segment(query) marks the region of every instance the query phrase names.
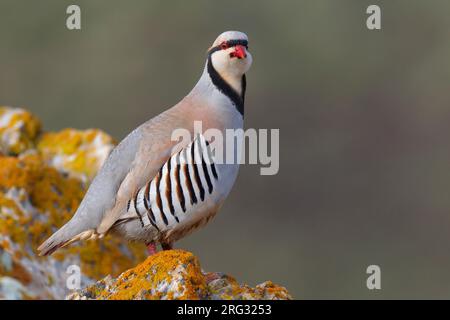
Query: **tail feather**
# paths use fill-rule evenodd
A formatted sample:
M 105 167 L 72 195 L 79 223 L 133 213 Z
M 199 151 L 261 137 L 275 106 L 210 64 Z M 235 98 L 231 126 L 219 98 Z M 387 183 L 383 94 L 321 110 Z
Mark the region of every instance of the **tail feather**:
M 50 255 L 60 248 L 65 247 L 77 241 L 90 239 L 94 239 L 100 236 L 97 234 L 95 229 L 89 229 L 79 233 L 75 235 L 69 234 L 71 233 L 66 232 L 67 224 L 56 232 L 48 239 L 42 244 L 38 247 L 39 255 L 44 256 Z

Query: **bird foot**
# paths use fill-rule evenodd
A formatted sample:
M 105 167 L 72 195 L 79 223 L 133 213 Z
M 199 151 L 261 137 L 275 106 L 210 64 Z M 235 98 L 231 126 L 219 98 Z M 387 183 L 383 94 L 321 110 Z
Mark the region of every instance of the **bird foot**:
M 153 255 L 157 253 L 157 247 L 155 243 L 153 242 L 149 244 L 148 243 L 147 248 L 148 254 L 149 256 Z

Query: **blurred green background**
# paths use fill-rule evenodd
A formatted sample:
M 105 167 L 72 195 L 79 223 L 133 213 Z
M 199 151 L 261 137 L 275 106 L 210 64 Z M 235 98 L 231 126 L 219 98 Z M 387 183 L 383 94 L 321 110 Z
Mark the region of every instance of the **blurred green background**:
M 205 270 L 226 272 L 251 285 L 267 280 L 285 285 L 296 298 L 450 298 L 450 34 L 450 1 L 360 1 L 311 1 L 210 1 L 206 0 L 182 1 L 72 1 L 50 0 L 40 1 L 0 0 L 0 104 L 28 108 L 42 119 L 47 130 L 56 130 L 67 127 L 103 129 L 119 140 L 135 127 L 179 101 L 195 84 L 203 68 L 206 50 L 221 31 L 237 29 L 248 34 L 254 63 L 248 75 L 248 92 L 246 102 L 246 128 L 280 128 L 280 172 L 274 176 L 260 176 L 258 166 L 242 166 L 237 183 L 219 215 L 204 229 L 177 244 L 198 254 Z M 82 31 L 70 31 L 65 28 L 66 9 L 69 4 L 79 4 L 82 11 Z M 376 3 L 382 7 L 382 31 L 369 31 L 366 27 L 366 7 Z M 382 290 L 370 292 L 366 287 L 366 267 L 371 264 L 380 265 L 382 273 Z

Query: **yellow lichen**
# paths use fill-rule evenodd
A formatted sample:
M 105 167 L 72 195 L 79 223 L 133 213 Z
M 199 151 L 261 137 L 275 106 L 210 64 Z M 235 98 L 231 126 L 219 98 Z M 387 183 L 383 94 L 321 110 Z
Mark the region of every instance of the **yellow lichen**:
M 41 123 L 34 115 L 22 109 L 3 106 L 0 109 L 0 149 L 4 154 L 16 155 L 24 151 L 33 147 L 35 139 L 39 133 L 41 128 Z
M 46 167 L 38 155 L 30 155 L 19 158 L 11 157 L 0 157 L 0 189 L 7 190 L 11 188 L 21 189 L 25 191 L 29 198 L 29 202 L 36 208 L 47 215 L 47 219 L 43 219 L 32 221 L 32 214 L 25 215 L 19 214 L 24 219 L 13 219 L 14 227 L 10 226 L 7 230 L 3 230 L 2 234 L 12 234 L 16 233 L 23 234 L 21 239 L 14 237 L 14 242 L 24 245 L 26 240 L 30 240 L 30 244 L 35 247 L 41 241 L 53 231 L 52 226 L 49 221 L 60 224 L 65 221 L 76 208 L 83 194 L 83 190 L 79 181 L 65 178 L 54 168 Z M 18 207 L 14 201 L 8 200 L 10 202 L 2 205 L 12 208 Z M 20 214 L 20 209 L 16 211 Z
M 40 138 L 37 144 L 37 149 L 46 161 L 46 162 L 79 178 L 84 176 L 90 179 L 92 179 L 114 146 L 114 141 L 111 137 L 100 130 L 96 129 L 92 129 L 83 131 L 72 129 L 65 129 L 59 132 L 54 132 L 44 133 Z
M 12 264 L 10 269 L 6 269 L 1 263 L 0 266 L 0 275 L 3 276 L 8 276 L 13 278 L 25 285 L 31 282 L 31 276 L 29 272 L 19 263 L 17 257 L 12 257 Z M 2 253 L 2 249 L 0 247 L 0 253 Z
M 16 243 L 23 247 L 28 246 L 34 251 L 41 243 L 68 220 L 77 208 L 85 192 L 85 187 L 79 180 L 65 176 L 54 168 L 47 166 L 39 155 L 33 154 L 19 157 L 0 157 L 0 191 L 15 188 L 24 190 L 31 205 L 38 210 L 38 214 L 44 216 L 38 219 L 30 214 L 26 215 L 21 211 L 16 202 L 6 197 L 4 192 L 0 192 L 0 212 L 6 209 L 15 213 L 15 217 L 3 214 L 0 223 L 0 234 L 9 236 Z M 66 256 L 71 254 L 80 256 L 82 272 L 87 276 L 94 278 L 102 277 L 108 274 L 116 275 L 143 258 L 145 253 L 143 245 L 133 244 L 128 246 L 132 254 L 129 256 L 122 253 L 119 248 L 123 244 L 123 240 L 112 237 L 108 237 L 99 242 L 89 242 L 62 250 L 54 256 L 61 261 Z M 28 255 L 27 251 L 23 250 L 21 254 Z
M 7 251 L 13 260 L 13 268 L 10 270 L 0 263 L 0 276 L 8 275 L 27 285 L 34 275 L 27 273 L 23 258 L 28 262 L 45 265 L 48 258 L 61 260 L 79 258 L 82 275 L 95 279 L 103 277 L 109 274 L 115 276 L 145 258 L 145 247 L 141 244 L 127 244 L 124 240 L 109 236 L 98 242 L 81 243 L 59 251 L 52 258 L 44 257 L 36 258 L 36 248 L 54 232 L 70 219 L 80 203 L 88 185 L 114 146 L 114 142 L 111 137 L 100 130 L 95 129 L 82 131 L 73 129 L 66 129 L 56 133 L 41 133 L 41 125 L 39 120 L 29 112 L 18 108 L 0 107 L 0 250 Z M 46 277 L 47 285 L 52 286 L 56 279 L 65 275 L 53 274 L 35 276 Z
M 273 300 L 274 299 L 291 299 L 291 298 L 286 288 L 279 286 L 275 284 L 271 281 L 267 281 L 262 284 L 257 286 L 256 289 L 260 294 L 266 296 L 271 296 Z
M 137 266 L 123 273 L 117 280 L 111 294 L 109 290 L 104 290 L 98 295 L 98 299 L 126 300 L 138 298 L 152 300 L 157 299 L 161 299 L 165 294 L 167 299 L 199 299 L 206 294 L 206 285 L 204 277 L 202 273 L 198 259 L 191 253 L 183 250 L 170 250 L 162 251 L 149 257 L 143 262 Z M 168 285 L 175 281 L 174 277 L 179 266 L 183 266 L 183 284 L 182 288 L 178 288 L 177 295 L 172 291 L 165 292 L 158 291 L 158 287 L 164 284 Z
M 71 218 L 78 206 L 85 192 L 85 187 L 79 180 L 66 177 L 54 168 L 47 166 L 37 153 L 19 157 L 0 157 L 0 191 L 0 212 L 7 210 L 15 213 L 13 215 L 2 214 L 0 221 L 0 234 L 9 236 L 13 242 L 23 247 L 29 246 L 33 251 L 49 236 Z M 130 251 L 130 255 L 124 255 L 120 249 L 124 240 L 108 236 L 100 242 L 89 242 L 62 250 L 54 256 L 61 260 L 68 255 L 79 255 L 81 259 L 81 270 L 87 276 L 94 278 L 102 277 L 108 274 L 116 275 L 144 257 L 145 253 L 143 245 L 133 244 L 127 246 Z M 6 197 L 4 192 L 12 188 L 23 189 L 28 196 L 30 204 L 37 209 L 42 217 L 38 219 L 30 214 L 26 215 L 21 211 L 16 202 Z M 23 250 L 21 254 L 28 255 L 27 251 Z
M 78 299 L 82 298 L 95 299 L 117 300 L 144 299 L 148 300 L 163 299 L 220 299 L 224 300 L 239 299 L 292 299 L 286 289 L 267 281 L 253 288 L 238 283 L 233 277 L 217 273 L 203 273 L 198 260 L 192 253 L 181 250 L 169 250 L 160 252 L 147 258 L 144 262 L 123 273 L 116 279 L 106 278 L 69 297 L 69 299 Z

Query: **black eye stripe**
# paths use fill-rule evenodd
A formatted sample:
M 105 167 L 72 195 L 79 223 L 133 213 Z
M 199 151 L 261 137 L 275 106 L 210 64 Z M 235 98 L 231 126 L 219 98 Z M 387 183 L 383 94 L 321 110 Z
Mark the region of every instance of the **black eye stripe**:
M 228 41 L 227 42 L 227 43 L 229 47 L 233 47 L 237 45 L 241 45 L 247 48 L 248 48 L 248 41 L 246 40 L 230 40 Z
M 237 46 L 237 45 L 241 45 L 247 48 L 248 50 L 248 41 L 246 40 L 230 40 L 226 42 L 228 46 L 226 49 Z M 210 55 L 215 52 L 217 51 L 224 50 L 221 45 L 220 43 L 218 46 L 213 47 L 208 51 L 208 55 Z

